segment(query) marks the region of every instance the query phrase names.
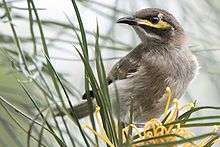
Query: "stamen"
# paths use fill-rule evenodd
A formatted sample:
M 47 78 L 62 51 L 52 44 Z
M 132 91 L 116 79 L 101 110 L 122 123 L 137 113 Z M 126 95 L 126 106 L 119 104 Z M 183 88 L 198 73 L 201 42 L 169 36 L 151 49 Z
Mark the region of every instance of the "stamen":
M 96 136 L 105 142 L 111 147 L 115 147 L 110 141 L 107 136 L 101 134 L 96 132 L 94 129 L 87 125 L 82 125 L 82 128 L 86 128 L 93 132 Z
M 100 114 L 100 108 L 97 104 L 96 107 L 95 115 L 99 128 L 100 126 L 101 132 L 105 134 L 105 131 L 101 122 L 101 120 L 99 116 Z
M 167 86 L 165 93 L 165 94 L 167 97 L 167 103 L 165 109 L 165 117 L 168 113 L 168 111 L 171 99 L 171 94 L 172 96 L 171 89 L 168 87 Z

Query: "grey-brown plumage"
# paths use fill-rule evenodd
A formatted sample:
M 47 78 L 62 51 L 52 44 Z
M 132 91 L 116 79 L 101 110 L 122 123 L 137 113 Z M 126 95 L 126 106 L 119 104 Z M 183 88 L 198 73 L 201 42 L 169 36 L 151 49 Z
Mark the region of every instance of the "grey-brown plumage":
M 120 112 L 121 120 L 128 123 L 129 117 L 129 110 L 132 102 L 134 121 L 138 123 L 144 122 L 151 118 L 159 117 L 164 111 L 167 99 L 162 97 L 167 86 L 170 87 L 172 91 L 173 97 L 180 98 L 186 90 L 188 85 L 193 79 L 197 73 L 198 65 L 196 58 L 187 47 L 187 41 L 185 33 L 181 26 L 173 16 L 165 10 L 154 8 L 148 8 L 136 12 L 134 16 L 130 17 L 126 17 L 118 20 L 118 23 L 124 23 L 132 26 L 141 40 L 141 43 L 117 63 L 116 63 L 108 74 L 109 90 L 114 104 L 115 91 L 113 82 L 115 82 L 118 89 L 120 102 Z

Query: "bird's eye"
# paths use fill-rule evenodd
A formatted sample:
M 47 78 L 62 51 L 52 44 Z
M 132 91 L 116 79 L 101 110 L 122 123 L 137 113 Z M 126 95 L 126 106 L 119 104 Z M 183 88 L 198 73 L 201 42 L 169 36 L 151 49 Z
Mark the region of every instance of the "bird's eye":
M 160 22 L 160 18 L 158 16 L 154 16 L 150 18 L 151 23 L 156 24 Z

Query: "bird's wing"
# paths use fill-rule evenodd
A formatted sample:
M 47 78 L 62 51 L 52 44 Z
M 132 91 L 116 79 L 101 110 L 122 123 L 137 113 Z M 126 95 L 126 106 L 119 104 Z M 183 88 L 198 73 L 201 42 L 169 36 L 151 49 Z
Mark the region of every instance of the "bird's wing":
M 144 45 L 140 44 L 128 54 L 116 63 L 113 67 L 109 73 L 107 77 L 107 80 L 108 84 L 111 84 L 113 81 L 118 80 L 124 79 L 136 72 L 140 66 L 140 62 L 142 57 L 143 51 L 143 46 Z
M 140 66 L 140 62 L 142 58 L 143 50 L 144 49 L 143 44 L 140 44 L 128 54 L 116 63 L 108 74 L 107 79 L 108 84 L 111 84 L 113 81 L 118 80 L 124 79 L 130 76 L 137 71 Z M 82 99 L 87 99 L 87 97 L 94 97 L 93 91 L 90 91 L 89 94 L 89 96 L 86 95 L 86 92 L 83 96 Z

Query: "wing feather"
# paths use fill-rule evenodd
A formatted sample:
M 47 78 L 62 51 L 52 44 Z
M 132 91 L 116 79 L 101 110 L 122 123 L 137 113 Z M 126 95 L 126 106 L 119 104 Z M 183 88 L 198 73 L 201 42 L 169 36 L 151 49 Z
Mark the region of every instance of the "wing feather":
M 111 70 L 108 75 L 107 78 L 108 83 L 111 84 L 113 81 L 118 80 L 124 79 L 128 77 L 133 75 L 134 73 L 138 71 L 138 69 L 140 66 L 140 62 L 142 58 L 143 46 L 144 45 L 140 44 L 128 54 L 116 63 Z

